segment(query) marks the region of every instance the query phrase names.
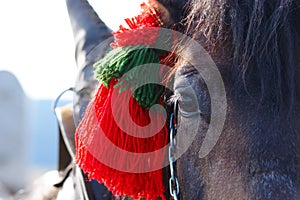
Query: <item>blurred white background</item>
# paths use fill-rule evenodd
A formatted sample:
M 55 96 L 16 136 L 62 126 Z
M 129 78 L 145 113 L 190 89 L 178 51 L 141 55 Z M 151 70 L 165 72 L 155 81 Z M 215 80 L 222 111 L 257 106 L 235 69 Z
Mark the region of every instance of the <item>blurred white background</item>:
M 63 0 L 8 0 L 10 1 L 0 1 L 0 71 L 4 70 L 10 72 L 16 78 L 24 92 L 24 99 L 26 108 L 24 112 L 19 110 L 11 111 L 5 110 L 3 102 L 9 100 L 5 97 L 10 93 L 16 93 L 13 86 L 6 86 L 8 93 L 0 93 L 0 114 L 5 117 L 7 112 L 16 112 L 10 114 L 15 116 L 23 114 L 26 120 L 26 127 L 19 127 L 19 132 L 13 134 L 21 134 L 17 137 L 28 139 L 24 143 L 26 149 L 24 149 L 24 155 L 16 155 L 20 158 L 23 156 L 26 160 L 23 164 L 17 167 L 27 170 L 23 177 L 11 177 L 11 179 L 22 178 L 27 180 L 35 177 L 48 170 L 56 169 L 57 165 L 58 147 L 58 133 L 56 121 L 51 110 L 51 104 L 60 92 L 74 85 L 77 73 L 74 48 L 73 36 L 65 3 Z M 141 0 L 89 0 L 102 19 L 110 27 L 114 30 L 116 30 L 125 17 L 129 17 L 134 15 L 140 10 L 139 7 Z M 21 148 L 17 140 L 11 140 L 6 143 L 12 149 L 7 152 L 13 155 L 14 149 Z M 0 140 L 5 140 L 10 137 L 0 127 Z M 65 96 L 64 102 L 68 102 L 72 101 L 72 95 Z M 0 149 L 8 149 L 0 146 Z M 18 127 L 19 124 L 13 124 Z
M 7 69 L 16 75 L 28 96 L 32 98 L 53 98 L 61 91 L 67 87 L 73 86 L 76 75 L 76 66 L 74 60 L 74 50 L 73 37 L 67 12 L 64 0 L 53 0 L 49 1 L 43 0 L 11 0 L 0 2 L 0 24 L 1 28 L 0 35 L 0 69 Z M 89 0 L 100 16 L 112 29 L 116 29 L 125 17 L 133 15 L 139 11 L 139 4 L 142 0 Z

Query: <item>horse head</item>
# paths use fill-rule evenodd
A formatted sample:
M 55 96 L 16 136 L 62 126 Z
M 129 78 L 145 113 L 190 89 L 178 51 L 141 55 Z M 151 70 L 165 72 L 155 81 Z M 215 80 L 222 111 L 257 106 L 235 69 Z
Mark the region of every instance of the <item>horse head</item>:
M 211 57 L 218 69 L 226 94 L 226 105 L 212 108 L 212 104 L 216 101 L 210 89 L 213 77 L 204 77 L 206 73 L 201 72 L 201 67 L 205 66 L 205 62 L 199 67 L 183 59 L 179 60 L 176 68 L 174 85 L 175 95 L 179 102 L 179 125 L 177 134 L 179 138 L 179 145 L 196 129 L 196 133 L 189 147 L 177 161 L 177 173 L 183 199 L 273 199 L 300 199 L 300 183 L 300 89 L 300 4 L 300 0 L 256 1 L 249 0 L 243 1 L 235 0 L 192 0 L 185 23 L 186 27 L 186 34 L 190 36 L 202 46 Z M 218 109 L 225 109 L 226 111 L 221 133 L 214 136 L 215 144 L 206 155 L 201 156 L 199 152 L 207 140 L 209 127 L 218 125 Z M 191 51 L 183 46 L 181 52 Z M 204 56 L 194 54 L 195 58 Z

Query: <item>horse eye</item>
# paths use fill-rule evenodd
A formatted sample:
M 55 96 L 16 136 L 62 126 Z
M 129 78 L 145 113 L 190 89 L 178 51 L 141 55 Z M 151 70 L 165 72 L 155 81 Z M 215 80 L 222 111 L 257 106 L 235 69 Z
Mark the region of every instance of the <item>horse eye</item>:
M 177 96 L 179 101 L 179 110 L 181 115 L 185 117 L 188 117 L 197 114 L 199 114 L 199 108 L 198 104 L 196 91 L 193 88 L 193 80 L 192 83 L 190 77 L 182 76 L 180 77 L 178 77 L 174 84 L 175 88 L 175 96 Z
M 200 109 L 196 99 L 190 96 L 182 94 L 184 95 L 182 96 L 180 96 L 179 99 L 179 112 L 181 116 L 187 118 L 195 116 L 200 116 L 205 122 L 209 124 L 210 122 L 210 113 L 203 111 Z M 201 102 L 200 103 L 201 105 Z
M 179 111 L 181 116 L 185 118 L 196 116 L 200 116 L 208 124 L 210 120 L 210 103 L 209 94 L 206 86 L 204 81 L 202 80 L 200 75 L 194 73 L 187 76 L 182 75 L 176 77 L 174 82 L 175 96 L 177 96 L 179 100 Z
M 176 92 L 178 97 L 179 97 L 179 110 L 181 114 L 182 115 L 187 117 L 193 115 L 197 113 L 199 113 L 199 109 L 196 95 L 191 89 L 191 88 L 186 87 L 188 88 L 179 88 L 179 89 L 174 92 Z

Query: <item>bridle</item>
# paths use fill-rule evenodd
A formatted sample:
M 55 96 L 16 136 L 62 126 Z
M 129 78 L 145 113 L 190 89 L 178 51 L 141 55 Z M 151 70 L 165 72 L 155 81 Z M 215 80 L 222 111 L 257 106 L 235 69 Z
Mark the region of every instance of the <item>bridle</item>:
M 176 149 L 177 144 L 176 137 L 178 125 L 178 99 L 175 99 L 172 105 L 172 112 L 170 116 L 169 133 L 170 143 L 168 151 L 168 155 L 170 170 L 169 189 L 170 194 L 174 200 L 178 200 L 179 198 L 180 189 L 176 170 L 176 158 L 173 156 L 176 154 L 177 148 Z

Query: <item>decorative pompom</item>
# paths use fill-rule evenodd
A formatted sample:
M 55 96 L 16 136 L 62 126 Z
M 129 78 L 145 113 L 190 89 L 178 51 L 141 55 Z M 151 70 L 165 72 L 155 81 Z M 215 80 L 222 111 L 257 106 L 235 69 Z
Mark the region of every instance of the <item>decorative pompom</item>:
M 90 103 L 76 131 L 76 162 L 83 171 L 88 174 L 88 177 L 106 185 L 113 194 L 119 196 L 130 196 L 134 198 L 144 198 L 150 200 L 155 200 L 159 197 L 165 199 L 163 194 L 165 190 L 163 183 L 162 170 L 164 164 L 166 152 L 165 147 L 168 140 L 168 131 L 165 122 L 165 113 L 151 108 L 155 104 L 162 104 L 161 95 L 163 91 L 163 86 L 146 82 L 144 85 L 138 83 L 144 83 L 143 77 L 147 76 L 154 79 L 160 79 L 162 74 L 159 68 L 153 68 L 150 74 L 136 69 L 145 69 L 138 66 L 146 65 L 166 63 L 165 58 L 169 52 L 152 48 L 157 41 L 159 43 L 160 29 L 152 27 L 161 27 L 160 14 L 148 4 L 141 4 L 143 10 L 141 14 L 133 18 L 125 20 L 129 28 L 121 26 L 119 30 L 114 32 L 115 40 L 111 45 L 114 49 L 95 64 L 95 73 L 100 85 L 95 97 Z
M 130 28 L 125 28 L 124 26 L 120 26 L 118 31 L 112 33 L 114 34 L 115 40 L 111 45 L 114 48 L 126 46 L 131 46 L 142 45 L 146 46 L 154 44 L 159 35 L 159 34 L 157 29 L 150 29 L 150 27 L 161 27 L 163 24 L 160 18 L 160 15 L 158 11 L 152 7 L 149 7 L 146 3 L 141 3 L 142 13 L 136 17 L 130 18 L 125 19 L 125 21 Z
M 161 50 L 153 49 L 139 45 L 135 46 L 119 47 L 109 52 L 107 56 L 100 60 L 94 65 L 95 69 L 96 78 L 101 82 L 107 87 L 109 87 L 109 83 L 112 78 L 116 78 L 120 81 L 114 88 L 120 88 L 120 92 L 129 89 L 134 92 L 133 97 L 138 101 L 139 105 L 143 107 L 148 109 L 155 104 L 159 102 L 159 99 L 163 91 L 163 87 L 157 84 L 147 84 L 140 87 L 136 87 L 136 85 L 141 85 L 138 83 L 143 83 L 143 78 L 146 78 L 146 76 L 153 76 L 151 80 L 159 80 L 160 76 L 160 72 L 157 68 L 153 68 L 152 72 L 147 74 L 140 74 L 143 72 L 140 70 L 134 70 L 135 67 L 139 67 L 148 64 L 149 68 L 154 63 L 159 64 L 162 56 L 165 52 Z
M 163 193 L 165 190 L 162 180 L 162 170 L 158 168 L 162 166 L 165 158 L 164 146 L 167 144 L 168 136 L 163 114 L 156 113 L 152 113 L 151 123 L 149 116 L 149 110 L 142 107 L 125 91 L 121 93 L 112 87 L 118 82 L 113 78 L 108 89 L 103 85 L 100 86 L 94 100 L 90 102 L 85 114 L 76 131 L 76 162 L 82 170 L 88 174 L 88 177 L 106 185 L 109 190 L 115 195 L 123 196 L 124 195 L 131 196 L 135 198 L 142 198 L 155 200 L 158 196 L 164 199 Z M 152 137 L 146 137 L 151 132 L 145 133 L 139 132 L 138 126 L 147 126 L 149 123 L 149 130 L 153 131 L 158 130 Z M 127 153 L 136 153 L 135 158 L 127 157 Z M 153 171 L 145 172 L 143 171 L 152 167 L 159 169 Z M 145 158 L 140 155 L 144 153 L 150 153 L 145 162 Z M 132 134 L 137 136 L 144 135 L 145 138 L 132 136 Z M 125 172 L 130 169 L 136 172 Z M 125 168 L 124 171 L 115 168 Z M 113 98 L 114 91 L 117 96 Z M 128 119 L 128 111 L 131 119 Z M 125 129 L 129 132 L 124 132 L 122 129 Z M 123 150 L 125 154 L 119 152 Z M 121 130 L 120 126 L 123 126 Z M 117 124 L 122 123 L 123 125 Z

